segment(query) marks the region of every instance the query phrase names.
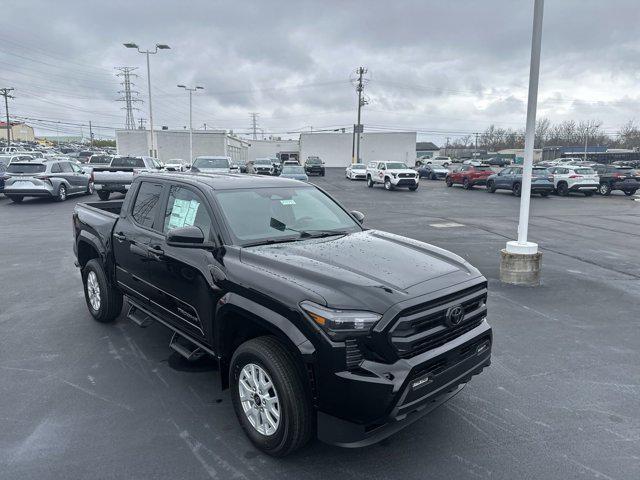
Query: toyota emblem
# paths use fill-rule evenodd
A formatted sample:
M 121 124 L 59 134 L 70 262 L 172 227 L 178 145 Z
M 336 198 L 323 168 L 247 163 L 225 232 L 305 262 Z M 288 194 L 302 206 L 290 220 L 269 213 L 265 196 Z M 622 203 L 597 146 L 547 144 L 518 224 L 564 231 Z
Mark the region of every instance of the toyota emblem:
M 446 320 L 449 325 L 453 327 L 456 326 L 462 322 L 465 313 L 462 305 L 458 305 L 451 307 L 447 310 L 446 315 Z

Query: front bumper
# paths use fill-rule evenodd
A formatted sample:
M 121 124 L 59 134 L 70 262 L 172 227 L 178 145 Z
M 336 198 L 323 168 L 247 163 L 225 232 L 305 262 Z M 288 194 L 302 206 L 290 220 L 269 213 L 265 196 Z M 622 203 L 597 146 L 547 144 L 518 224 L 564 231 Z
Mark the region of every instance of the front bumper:
M 261 175 L 273 175 L 274 173 L 275 172 L 271 169 L 255 169 L 255 173 Z
M 390 180 L 392 185 L 397 186 L 414 186 L 418 184 L 418 179 L 414 177 L 414 178 L 408 177 L 410 178 L 405 178 L 397 177 L 395 178 L 391 177 Z
M 380 441 L 419 419 L 458 393 L 471 377 L 479 373 L 490 364 L 492 341 L 492 331 L 486 320 L 475 328 L 443 345 L 411 358 L 399 360 L 391 366 L 366 360 L 361 364 L 362 372 L 335 372 L 334 392 L 341 392 L 333 402 L 342 401 L 345 413 L 354 412 L 358 409 L 384 411 L 383 415 L 360 422 L 345 419 L 319 411 L 317 415 L 318 437 L 321 441 L 344 447 L 363 447 Z

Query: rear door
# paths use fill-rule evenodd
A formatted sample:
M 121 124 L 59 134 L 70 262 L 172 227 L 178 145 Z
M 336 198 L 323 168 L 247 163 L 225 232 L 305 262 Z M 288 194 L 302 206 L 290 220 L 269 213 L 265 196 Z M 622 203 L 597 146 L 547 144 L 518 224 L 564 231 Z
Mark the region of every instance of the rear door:
M 140 301 L 148 303 L 152 290 L 149 280 L 149 271 L 148 267 L 149 259 L 148 249 L 152 237 L 159 235 L 162 229 L 161 222 L 161 209 L 160 205 L 164 187 L 162 183 L 149 180 L 140 182 L 134 198 L 123 215 L 116 224 L 113 234 L 113 247 L 116 269 L 116 279 L 118 284 L 127 294 Z
M 163 209 L 162 235 L 154 236 L 150 245 L 150 282 L 154 287 L 151 299 L 152 307 L 175 326 L 208 343 L 212 333 L 211 328 L 216 303 L 224 293 L 218 286 L 210 284 L 212 277 L 223 271 L 223 266 L 215 259 L 211 250 L 203 248 L 174 247 L 166 244 L 166 235 L 171 229 L 189 226 L 198 226 L 204 234 L 206 242 L 213 242 L 219 229 L 209 204 L 202 192 L 192 186 L 183 184 L 171 184 Z
M 68 187 L 68 194 L 74 193 L 78 191 L 78 187 L 77 178 L 73 169 L 70 162 L 66 161 L 62 161 L 58 163 L 62 173 L 56 174 Z
M 73 171 L 73 175 L 74 187 L 77 192 L 85 192 L 87 189 L 90 176 L 83 171 L 79 166 L 69 161 L 69 163 Z

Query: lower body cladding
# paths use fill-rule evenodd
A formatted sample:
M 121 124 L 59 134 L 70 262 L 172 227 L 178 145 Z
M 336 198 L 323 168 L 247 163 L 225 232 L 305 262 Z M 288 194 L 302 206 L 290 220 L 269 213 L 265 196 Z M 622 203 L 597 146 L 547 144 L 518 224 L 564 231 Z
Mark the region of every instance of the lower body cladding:
M 318 438 L 324 442 L 344 447 L 363 447 L 380 441 L 414 422 L 457 394 L 471 378 L 491 364 L 492 331 L 486 320 L 475 328 L 445 344 L 411 358 L 399 360 L 391 365 L 364 360 L 356 370 L 333 373 L 332 379 L 326 379 L 333 385 L 322 385 L 322 377 L 318 378 L 317 392 L 327 392 L 327 399 L 321 399 L 320 408 L 327 406 L 327 411 L 317 411 Z

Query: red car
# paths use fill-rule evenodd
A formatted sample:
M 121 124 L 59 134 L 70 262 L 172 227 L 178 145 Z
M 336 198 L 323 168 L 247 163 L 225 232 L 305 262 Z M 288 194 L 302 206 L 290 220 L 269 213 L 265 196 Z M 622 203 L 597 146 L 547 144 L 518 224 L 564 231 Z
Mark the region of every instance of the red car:
M 465 189 L 469 189 L 476 185 L 486 185 L 487 178 L 494 173 L 492 169 L 489 165 L 463 165 L 458 169 L 451 172 L 446 176 L 445 181 L 448 188 L 456 184 L 461 184 Z

